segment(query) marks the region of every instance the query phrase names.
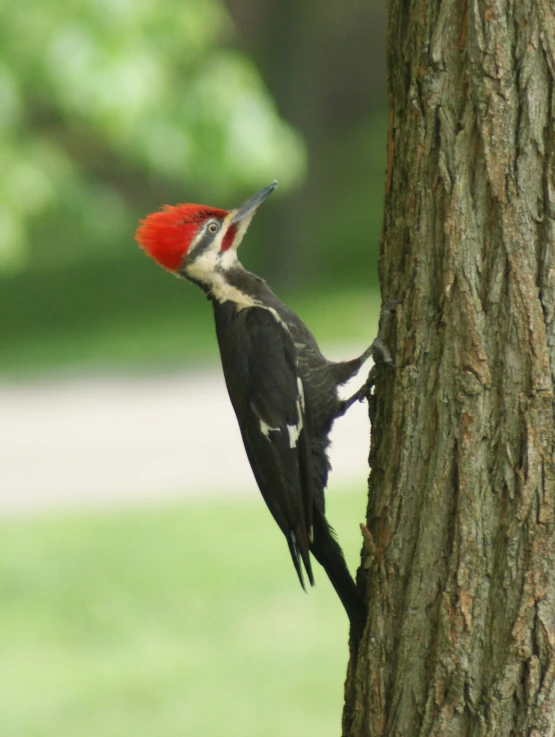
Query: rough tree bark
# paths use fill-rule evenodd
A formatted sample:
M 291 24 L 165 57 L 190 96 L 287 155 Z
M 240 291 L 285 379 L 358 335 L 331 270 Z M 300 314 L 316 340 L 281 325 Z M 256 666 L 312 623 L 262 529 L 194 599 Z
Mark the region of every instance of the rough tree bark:
M 440 735 L 552 735 L 555 730 L 555 493 L 553 388 L 555 363 L 555 5 L 549 0 L 390 0 L 388 33 L 389 149 L 380 269 L 384 301 L 401 299 L 393 340 L 400 369 L 381 368 L 376 391 L 367 528 L 373 539 L 366 542 L 359 578 L 369 602 L 369 620 L 356 662 L 352 658 L 347 681 L 343 730 L 345 737 Z

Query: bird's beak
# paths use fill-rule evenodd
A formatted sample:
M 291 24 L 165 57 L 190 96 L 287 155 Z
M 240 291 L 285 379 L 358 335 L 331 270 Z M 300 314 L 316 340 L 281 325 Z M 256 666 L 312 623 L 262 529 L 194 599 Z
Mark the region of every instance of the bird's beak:
M 230 226 L 234 224 L 240 226 L 242 223 L 248 225 L 256 210 L 269 195 L 274 191 L 277 186 L 277 181 L 274 180 L 271 184 L 253 195 L 234 211 L 229 222 Z

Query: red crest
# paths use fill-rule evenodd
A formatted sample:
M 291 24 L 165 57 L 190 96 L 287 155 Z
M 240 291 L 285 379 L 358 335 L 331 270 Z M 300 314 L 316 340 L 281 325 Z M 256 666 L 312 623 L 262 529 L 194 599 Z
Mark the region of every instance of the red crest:
M 150 214 L 142 221 L 135 235 L 135 239 L 148 255 L 165 268 L 171 271 L 177 271 L 190 247 L 202 224 L 209 219 L 222 219 L 228 215 L 228 211 L 196 204 L 182 204 L 174 206 L 165 205 L 161 211 Z

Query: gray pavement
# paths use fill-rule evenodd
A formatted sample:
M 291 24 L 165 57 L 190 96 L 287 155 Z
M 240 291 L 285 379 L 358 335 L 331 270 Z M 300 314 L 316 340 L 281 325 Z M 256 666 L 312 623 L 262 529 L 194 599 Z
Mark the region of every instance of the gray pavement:
M 155 502 L 179 497 L 239 493 L 258 494 L 244 451 L 234 414 L 229 401 L 220 368 L 213 366 L 192 372 L 146 376 L 105 376 L 62 378 L 26 383 L 0 383 L 0 515 L 59 508 Z M 366 405 L 357 403 L 346 416 L 336 422 L 332 437 L 330 488 L 366 483 L 369 429 Z M 358 350 L 346 349 L 332 352 L 346 358 L 356 355 Z M 355 390 L 366 375 L 366 368 L 345 393 Z

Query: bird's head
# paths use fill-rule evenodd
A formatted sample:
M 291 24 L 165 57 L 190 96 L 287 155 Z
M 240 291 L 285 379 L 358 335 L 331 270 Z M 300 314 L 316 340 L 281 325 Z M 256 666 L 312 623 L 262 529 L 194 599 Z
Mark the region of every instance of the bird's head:
M 230 211 L 196 204 L 182 204 L 174 206 L 165 206 L 161 211 L 150 214 L 142 221 L 136 232 L 135 238 L 146 253 L 162 266 L 172 272 L 202 282 L 210 282 L 210 275 L 218 268 L 225 269 L 237 259 L 235 253 L 258 207 L 273 191 L 277 185 L 275 181 L 248 199 L 239 207 Z

